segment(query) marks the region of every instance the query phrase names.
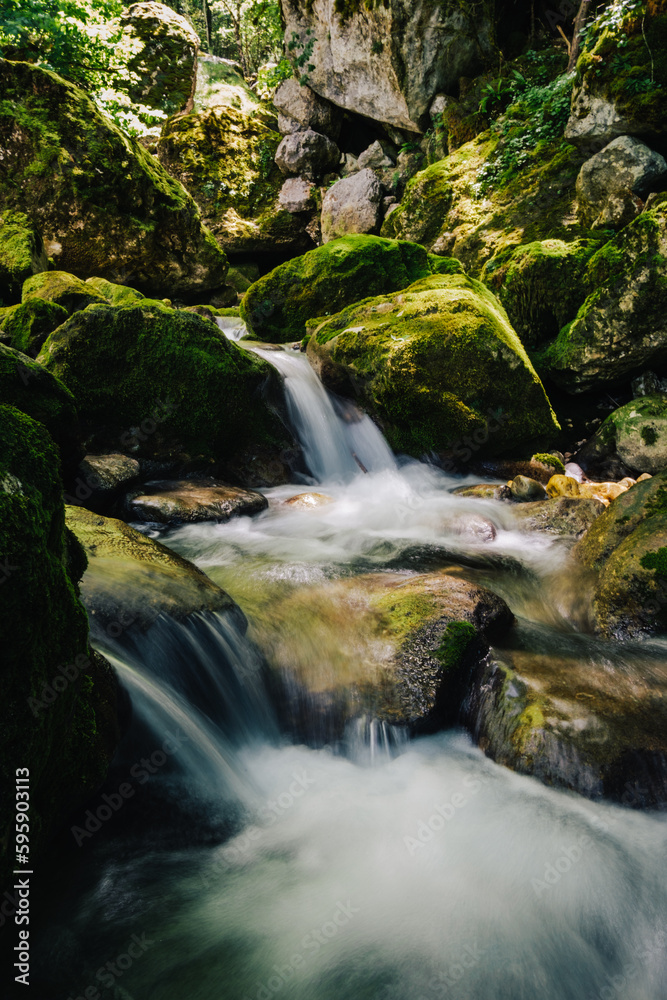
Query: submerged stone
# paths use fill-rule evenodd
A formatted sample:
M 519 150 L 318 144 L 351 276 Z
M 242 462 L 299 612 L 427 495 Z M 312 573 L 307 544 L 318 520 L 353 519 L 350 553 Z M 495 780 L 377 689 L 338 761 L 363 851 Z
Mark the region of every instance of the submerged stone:
M 233 517 L 252 516 L 268 508 L 268 500 L 260 493 L 232 486 L 218 481 L 205 479 L 189 479 L 178 481 L 152 481 L 126 497 L 124 508 L 129 519 L 133 521 L 172 525 L 210 521 L 224 522 Z

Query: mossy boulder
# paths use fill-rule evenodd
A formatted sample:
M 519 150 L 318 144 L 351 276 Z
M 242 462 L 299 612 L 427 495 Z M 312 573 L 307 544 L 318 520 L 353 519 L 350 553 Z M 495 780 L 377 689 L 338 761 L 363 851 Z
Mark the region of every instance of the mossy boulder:
M 194 109 L 198 112 L 211 107 L 222 106 L 229 106 L 249 115 L 260 112 L 262 106 L 259 98 L 250 88 L 242 75 L 240 66 L 231 60 L 200 52 L 197 61 L 197 80 L 194 98 Z
M 116 689 L 110 666 L 88 648 L 88 620 L 77 593 L 77 582 L 86 563 L 76 542 L 66 533 L 58 452 L 45 427 L 9 405 L 0 408 L 0 550 L 3 560 L 3 590 L 0 608 L 0 630 L 3 640 L 0 745 L 0 883 L 8 888 L 14 863 L 14 792 L 16 767 L 27 768 L 30 776 L 30 859 L 36 863 L 57 823 L 103 782 L 117 740 Z
M 298 253 L 310 248 L 314 243 L 305 229 L 311 217 L 294 216 L 279 207 L 278 198 L 284 179 L 274 160 L 282 136 L 254 117 L 230 107 L 213 107 L 202 112 L 176 116 L 166 123 L 158 144 L 158 159 L 170 173 L 187 187 L 200 205 L 205 222 L 222 248 L 229 253 L 274 253 L 278 250 Z
M 555 435 L 559 428 L 544 389 L 502 307 L 484 285 L 463 275 L 435 275 L 417 282 L 401 293 L 366 300 L 323 322 L 313 321 L 307 350 L 310 360 L 328 382 L 355 395 L 379 419 L 394 450 L 420 455 L 430 452 L 464 461 L 472 457 L 499 454 Z
M 667 471 L 663 471 L 650 479 L 634 485 L 611 503 L 605 512 L 593 525 L 574 550 L 577 558 L 592 574 L 591 601 L 591 617 L 594 629 L 605 636 L 634 637 L 667 630 Z
M 637 398 L 612 412 L 582 449 L 585 468 L 619 468 L 635 475 L 646 473 L 653 475 L 667 468 L 667 396 L 657 394 Z
M 22 291 L 22 304 L 32 299 L 39 299 L 54 303 L 63 307 L 70 314 L 91 304 L 98 303 L 104 303 L 108 300 L 90 284 L 81 280 L 74 275 L 63 271 L 52 271 L 34 275 L 25 281 Z
M 581 306 L 575 319 L 561 330 L 557 339 L 537 362 L 538 371 L 544 369 L 556 383 L 570 393 L 579 393 L 624 383 L 647 369 L 667 363 L 667 196 L 660 196 L 654 206 L 642 214 L 593 255 L 588 265 L 584 280 L 594 289 Z
M 138 142 L 124 134 L 102 114 L 84 91 L 51 72 L 28 63 L 0 60 L 0 143 L 4 151 L 0 167 L 0 211 L 23 212 L 43 237 L 45 248 L 58 268 L 84 278 L 96 276 L 127 283 L 158 297 L 216 288 L 224 279 L 227 259 L 203 224 L 195 201 Z
M 418 245 L 366 235 L 351 235 L 330 242 L 281 265 L 252 285 L 246 294 L 241 306 L 241 315 L 251 333 L 258 339 L 270 342 L 288 342 L 302 339 L 306 331 L 306 322 L 314 317 L 330 315 L 368 296 L 400 290 L 431 273 L 431 264 L 426 251 Z M 442 266 L 436 257 L 436 266 Z
M 70 312 L 63 306 L 47 299 L 32 298 L 13 308 L 0 324 L 0 335 L 10 346 L 30 356 L 35 357 L 49 334 L 68 318 Z
M 128 307 L 92 306 L 75 314 L 48 338 L 39 357 L 41 364 L 60 378 L 76 399 L 90 451 L 121 450 L 136 457 L 177 458 L 184 455 L 220 461 L 231 459 L 246 448 L 282 441 L 285 431 L 266 401 L 266 394 L 279 385 L 276 372 L 266 361 L 244 351 L 226 338 L 210 320 L 147 299 Z
M 32 224 L 28 216 L 21 212 L 6 210 L 0 214 L 0 305 L 18 303 L 20 299 L 23 282 L 34 273 L 47 270 L 49 265 L 41 237 Z
M 111 282 L 103 278 L 96 277 L 92 277 L 87 279 L 85 283 L 93 288 L 95 292 L 110 304 L 116 306 L 124 306 L 131 305 L 141 300 L 145 297 L 142 293 L 135 289 L 128 286 Z
M 79 506 L 66 506 L 66 524 L 85 551 L 88 565 L 81 584 L 82 599 L 91 617 L 96 638 L 117 637 L 120 632 L 130 628 L 146 629 L 162 614 L 180 621 L 198 612 L 231 612 L 240 624 L 245 625 L 244 616 L 227 593 L 217 586 L 198 568 L 157 541 L 149 538 L 122 521 L 102 516 Z
M 608 643 L 585 636 L 519 623 L 513 631 L 494 644 L 493 653 L 476 668 L 466 703 L 466 724 L 485 753 L 497 762 L 520 773 L 532 775 L 549 785 L 569 789 L 592 799 L 609 798 L 634 809 L 663 808 L 667 802 L 667 706 L 662 655 L 636 649 L 610 657 Z M 591 531 L 604 519 L 600 517 Z
M 28 356 L 4 345 L 0 345 L 0 404 L 11 406 L 44 425 L 60 449 L 63 466 L 67 470 L 76 466 L 83 455 L 76 408 L 73 396 L 61 381 Z
M 623 18 L 610 19 L 606 11 L 589 27 L 587 43 L 577 63 L 577 77 L 566 135 L 569 140 L 590 152 L 601 148 L 618 136 L 627 135 L 645 138 L 650 142 L 664 140 L 667 130 L 664 106 L 667 83 L 667 13 L 650 4 L 647 16 L 632 10 Z
M 555 339 L 562 328 L 575 318 L 578 309 L 591 290 L 586 267 L 594 253 L 604 243 L 604 239 L 581 239 L 569 243 L 559 239 L 549 239 L 509 248 L 496 256 L 482 271 L 482 280 L 494 290 L 508 314 L 510 320 L 525 346 L 530 350 Z
M 521 245 L 546 240 L 560 240 L 569 244 L 586 235 L 574 216 L 575 184 L 584 156 L 562 139 L 537 142 L 526 154 L 521 168 L 508 169 L 497 178 L 485 182 L 483 178 L 496 162 L 502 163 L 502 139 L 495 131 L 486 131 L 445 158 L 425 168 L 409 181 L 399 207 L 386 218 L 380 235 L 419 242 L 435 252 L 458 258 L 473 277 L 480 277 L 484 266 L 502 254 Z
M 170 7 L 150 1 L 131 4 L 121 17 L 124 33 L 123 43 L 133 52 L 127 63 L 128 78 L 118 78 L 115 85 L 126 92 L 134 104 L 161 111 L 168 115 L 192 108 L 197 72 L 197 57 L 200 41 L 190 22 Z

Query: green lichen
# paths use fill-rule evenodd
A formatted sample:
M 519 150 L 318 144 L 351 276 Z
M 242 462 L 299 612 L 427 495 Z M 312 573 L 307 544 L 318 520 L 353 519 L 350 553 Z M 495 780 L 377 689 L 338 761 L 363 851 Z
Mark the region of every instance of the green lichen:
M 368 296 L 405 288 L 419 278 L 431 274 L 430 258 L 422 247 L 401 241 L 386 240 L 374 236 L 352 235 L 332 241 L 282 265 L 252 285 L 245 295 L 241 307 L 241 315 L 251 332 L 259 339 L 271 342 L 288 342 L 303 339 L 306 322 L 314 317 L 336 313 L 345 306 Z M 435 257 L 434 266 L 453 269 L 451 262 Z
M 640 433 L 643 442 L 648 446 L 655 444 L 658 439 L 658 434 L 655 428 L 647 425 L 641 428 Z
M 537 453 L 532 456 L 531 461 L 540 463 L 554 469 L 555 473 L 565 475 L 565 467 L 562 461 L 558 456 L 548 453 Z

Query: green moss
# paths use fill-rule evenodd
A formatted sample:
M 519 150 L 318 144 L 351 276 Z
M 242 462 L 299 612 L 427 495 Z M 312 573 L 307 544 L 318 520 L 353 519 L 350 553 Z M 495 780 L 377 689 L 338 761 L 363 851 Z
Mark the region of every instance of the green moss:
M 515 749 L 518 753 L 524 754 L 530 750 L 530 743 L 539 732 L 544 728 L 545 722 L 545 717 L 541 707 L 536 703 L 530 703 L 523 711 L 518 719 L 517 724 L 512 733 L 511 741 Z
M 540 463 L 554 469 L 555 473 L 565 475 L 565 467 L 561 459 L 555 455 L 547 453 L 537 453 L 532 456 L 531 461 Z
M 203 226 L 194 200 L 137 141 L 127 137 L 102 114 L 84 91 L 52 73 L 30 64 L 0 60 L 0 143 L 5 152 L 0 171 L 0 209 L 23 212 L 47 240 L 48 252 L 56 256 L 60 268 L 83 277 L 94 275 L 125 280 L 147 292 L 163 294 L 194 286 L 208 288 L 221 284 L 226 268 L 225 256 Z
M 210 321 L 191 313 L 170 309 L 163 304 L 145 300 L 131 307 L 94 306 L 76 313 L 47 339 L 39 359 L 46 368 L 59 376 L 76 398 L 85 432 L 97 446 L 149 456 L 176 456 L 185 452 L 193 456 L 228 458 L 249 444 L 276 443 L 281 437 L 281 426 L 269 410 L 262 394 L 278 380 L 271 365 L 231 343 Z
M 26 303 L 31 300 L 40 299 L 62 306 L 70 314 L 91 304 L 106 302 L 106 298 L 96 290 L 93 285 L 82 281 L 74 275 L 63 271 L 52 271 L 36 274 L 25 281 L 22 292 L 22 303 Z
M 422 279 L 400 294 L 361 301 L 314 329 L 307 351 L 330 371 L 332 365 L 346 374 L 364 404 L 379 418 L 394 449 L 418 455 L 434 450 L 466 461 L 473 453 L 490 454 L 556 433 L 557 423 L 543 389 L 520 342 L 497 300 L 482 284 L 459 274 Z
M 667 579 L 667 547 L 662 547 L 655 551 L 644 554 L 640 560 L 640 565 L 646 569 L 655 570 L 657 576 Z
M 422 627 L 437 611 L 437 603 L 433 595 L 408 592 L 404 594 L 394 591 L 381 596 L 375 600 L 374 605 L 383 617 L 383 625 L 397 640 L 401 641 L 409 637 L 411 633 Z
M 288 342 L 303 339 L 306 322 L 313 317 L 337 313 L 342 307 L 371 295 L 405 288 L 417 279 L 429 275 L 432 270 L 425 249 L 414 244 L 371 236 L 353 235 L 334 240 L 282 265 L 252 285 L 246 294 L 241 306 L 241 315 L 251 332 L 259 339 L 271 342 Z
M 448 624 L 442 637 L 441 643 L 434 654 L 441 663 L 445 671 L 454 671 L 459 667 L 466 651 L 477 635 L 476 629 L 471 623 L 463 621 L 456 621 Z
M 69 313 L 63 306 L 51 301 L 39 298 L 30 300 L 15 307 L 0 325 L 3 335 L 9 339 L 10 347 L 34 357 L 50 333 L 68 318 Z
M 135 289 L 122 285 L 111 282 L 103 278 L 95 277 L 91 277 L 86 280 L 85 284 L 91 286 L 94 290 L 99 295 L 110 304 L 116 306 L 120 306 L 131 305 L 136 302 L 144 299 L 144 295 Z
M 655 428 L 647 425 L 641 428 L 640 433 L 643 442 L 648 446 L 655 444 L 658 439 L 658 434 Z
M 0 218 L 0 304 L 19 302 L 22 283 L 33 273 L 47 268 L 47 262 L 40 236 L 35 230 L 27 215 L 21 212 L 5 211 Z
M 31 789 L 31 859 L 40 856 L 56 821 L 94 789 L 103 775 L 113 750 L 115 701 L 115 687 L 110 679 L 107 703 L 112 725 L 100 732 L 99 722 L 90 726 L 91 712 L 99 713 L 102 706 L 86 678 L 96 676 L 88 647 L 88 625 L 86 613 L 77 596 L 78 576 L 70 576 L 57 448 L 43 426 L 10 406 L 0 406 L 0 549 L 8 578 L 0 607 L 0 631 L 3 636 L 2 686 L 3 694 L 0 727 L 0 829 L 8 831 L 12 812 L 14 773 L 17 764 L 29 768 Z M 4 882 L 12 865 L 6 854 L 8 842 L 6 837 L 0 844 L 0 881 Z M 57 678 L 61 678 L 49 696 L 43 692 Z

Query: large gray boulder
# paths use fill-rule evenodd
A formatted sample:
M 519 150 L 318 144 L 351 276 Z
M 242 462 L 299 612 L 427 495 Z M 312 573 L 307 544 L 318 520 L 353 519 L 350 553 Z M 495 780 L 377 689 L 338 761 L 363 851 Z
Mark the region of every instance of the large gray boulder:
M 576 183 L 579 219 L 589 229 L 606 228 L 620 228 L 630 222 L 643 209 L 643 201 L 651 190 L 655 190 L 667 180 L 667 160 L 637 139 L 627 136 L 620 136 L 583 164 Z
M 309 129 L 285 135 L 276 152 L 275 160 L 282 173 L 287 176 L 301 176 L 311 180 L 320 178 L 337 167 L 340 159 L 340 152 L 335 143 L 326 136 Z
M 310 129 L 323 134 L 334 140 L 338 138 L 341 128 L 341 114 L 340 110 L 317 94 L 309 87 L 293 78 L 281 82 L 273 97 L 273 103 L 280 114 L 279 123 L 285 120 L 285 126 L 289 122 L 294 123 L 296 127 L 289 126 L 284 134 L 300 129 Z
M 286 178 L 279 195 L 279 203 L 281 208 L 293 214 L 309 211 L 314 208 L 314 185 L 307 179 L 300 177 Z
M 368 168 L 340 180 L 328 190 L 323 200 L 321 221 L 322 229 L 322 238 L 325 243 L 336 238 L 352 234 L 365 234 L 377 232 L 381 221 L 381 204 L 383 196 L 383 189 L 377 174 Z
M 473 76 L 482 64 L 494 58 L 494 3 L 489 0 L 474 0 L 464 5 L 457 0 L 443 0 L 437 4 L 429 0 L 386 0 L 381 4 L 316 0 L 307 4 L 300 0 L 282 0 L 288 50 L 295 61 L 307 55 L 307 83 L 317 93 L 339 106 L 378 121 L 415 132 L 429 127 L 428 109 L 435 95 L 457 88 L 460 76 Z

